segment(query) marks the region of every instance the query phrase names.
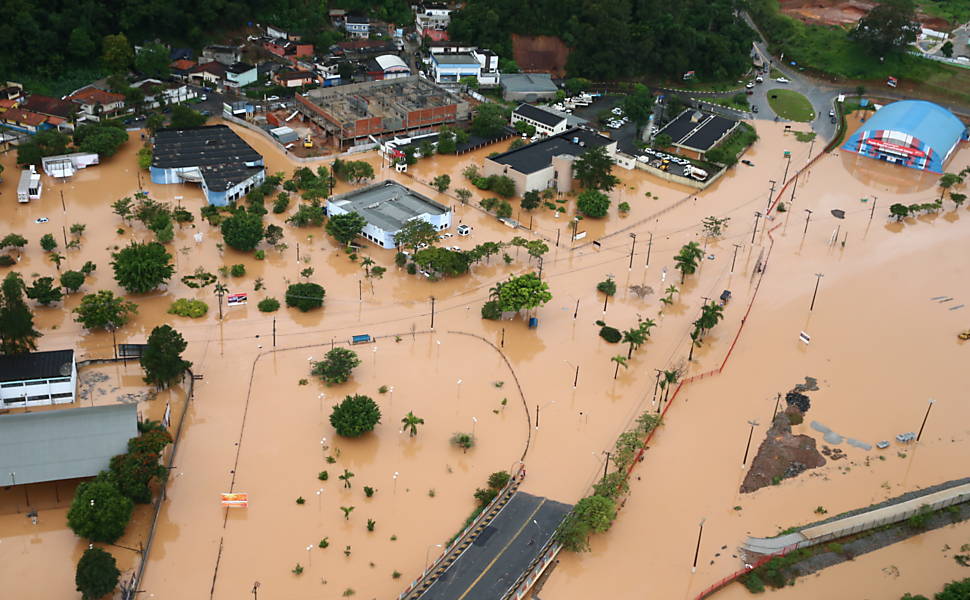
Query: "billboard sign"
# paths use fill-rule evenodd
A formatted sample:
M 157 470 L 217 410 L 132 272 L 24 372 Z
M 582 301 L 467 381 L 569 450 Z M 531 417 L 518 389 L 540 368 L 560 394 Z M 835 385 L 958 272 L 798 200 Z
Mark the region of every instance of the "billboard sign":
M 227 306 L 245 305 L 247 302 L 247 293 L 235 293 L 227 295 Z
M 230 508 L 248 508 L 248 493 L 221 493 L 221 502 L 222 506 Z
M 896 154 L 902 154 L 907 156 L 922 157 L 926 154 L 920 150 L 872 138 L 867 138 L 864 142 L 876 148 L 876 149 Z

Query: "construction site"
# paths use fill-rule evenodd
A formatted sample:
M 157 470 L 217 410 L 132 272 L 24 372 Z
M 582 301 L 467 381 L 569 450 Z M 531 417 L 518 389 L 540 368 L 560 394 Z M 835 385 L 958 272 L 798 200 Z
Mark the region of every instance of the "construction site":
M 389 80 L 375 81 L 330 88 L 315 89 L 296 97 L 298 110 L 310 121 L 331 135 L 340 148 L 348 147 L 369 137 L 414 132 L 468 119 L 470 106 L 457 96 L 417 76 Z

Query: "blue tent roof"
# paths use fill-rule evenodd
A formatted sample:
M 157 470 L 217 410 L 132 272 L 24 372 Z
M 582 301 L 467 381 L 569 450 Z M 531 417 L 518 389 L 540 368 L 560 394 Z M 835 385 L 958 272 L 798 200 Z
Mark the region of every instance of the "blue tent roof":
M 857 145 L 859 137 L 869 137 L 870 133 L 881 130 L 891 130 L 901 132 L 917 138 L 932 149 L 937 158 L 942 160 L 960 140 L 966 130 L 961 121 L 948 110 L 936 104 L 920 100 L 908 100 L 891 103 L 878 110 L 850 139 L 845 146 L 848 150 L 852 145 Z

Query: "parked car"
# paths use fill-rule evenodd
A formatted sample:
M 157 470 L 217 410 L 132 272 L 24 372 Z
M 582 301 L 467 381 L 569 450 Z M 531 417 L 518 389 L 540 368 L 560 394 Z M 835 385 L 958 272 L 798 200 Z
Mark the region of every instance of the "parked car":
M 758 85 L 759 84 L 763 83 L 764 79 L 763 77 L 759 75 L 759 76 L 756 77 L 755 81 Z
M 836 115 L 834 110 L 830 110 L 829 113 L 829 117 L 835 117 Z
M 460 224 L 456 229 L 457 234 L 460 236 L 468 236 L 471 232 L 471 227 L 464 224 Z
M 836 124 L 838 121 L 837 117 L 833 116 L 830 117 L 830 121 L 832 124 Z
M 744 159 L 740 161 L 745 165 L 753 167 L 755 165 L 750 160 Z
M 755 87 L 755 83 L 753 82 L 749 82 L 744 86 L 749 90 L 754 88 Z
M 447 249 L 455 252 L 461 252 L 463 251 L 462 248 L 461 248 L 457 246 L 451 246 Z
M 754 113 L 758 113 L 759 111 L 759 109 L 757 105 L 752 105 L 752 112 Z
M 786 84 L 790 83 L 790 80 L 784 77 L 778 77 L 777 79 L 776 77 L 776 82 L 784 84 Z

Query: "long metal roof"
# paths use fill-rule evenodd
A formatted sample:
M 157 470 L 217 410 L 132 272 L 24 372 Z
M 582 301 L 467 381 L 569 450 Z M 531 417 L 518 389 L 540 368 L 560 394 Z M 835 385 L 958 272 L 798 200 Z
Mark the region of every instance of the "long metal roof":
M 132 403 L 0 415 L 0 486 L 16 485 L 93 476 L 107 468 L 111 457 L 126 452 L 128 439 L 137 436 L 137 405 Z

